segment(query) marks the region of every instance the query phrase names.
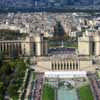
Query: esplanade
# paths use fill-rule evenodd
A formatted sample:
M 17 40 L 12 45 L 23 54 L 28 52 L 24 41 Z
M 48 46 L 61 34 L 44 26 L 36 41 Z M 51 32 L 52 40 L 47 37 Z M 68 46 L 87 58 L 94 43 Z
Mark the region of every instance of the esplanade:
M 79 71 L 79 72 L 83 71 L 86 72 L 91 71 L 91 72 L 93 71 L 94 73 L 95 69 L 99 66 L 99 63 L 97 62 L 100 58 L 99 55 L 100 57 L 100 32 L 98 31 L 94 32 L 94 33 L 92 32 L 90 33 L 86 31 L 83 35 L 83 36 L 78 38 L 78 49 L 72 48 L 59 48 L 49 49 L 48 52 L 48 56 L 44 57 L 40 57 L 36 59 L 38 59 L 37 65 L 37 69 L 35 70 L 42 72 L 40 71 L 45 72 L 70 72 L 68 71 L 73 72 L 71 71 L 75 72 Z

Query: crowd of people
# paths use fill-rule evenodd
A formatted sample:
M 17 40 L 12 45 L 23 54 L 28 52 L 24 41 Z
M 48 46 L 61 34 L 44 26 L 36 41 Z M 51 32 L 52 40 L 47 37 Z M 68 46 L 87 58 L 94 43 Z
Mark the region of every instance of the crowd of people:
M 90 81 L 94 94 L 96 100 L 100 100 L 100 80 L 98 79 L 97 78 L 95 74 L 94 73 L 91 77 L 90 75 Z
M 41 73 L 37 73 L 39 74 L 36 74 L 36 79 L 34 83 L 34 87 L 32 91 L 31 92 L 31 99 L 29 100 L 41 100 L 42 96 L 42 92 L 43 84 L 43 75 L 45 74 Z

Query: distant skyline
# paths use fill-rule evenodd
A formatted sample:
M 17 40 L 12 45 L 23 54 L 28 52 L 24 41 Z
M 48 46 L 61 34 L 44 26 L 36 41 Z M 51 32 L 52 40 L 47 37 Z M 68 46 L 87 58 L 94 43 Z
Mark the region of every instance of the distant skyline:
M 0 0 L 0 10 L 4 10 L 11 9 L 9 10 L 15 9 L 13 10 L 18 9 L 25 9 L 23 10 L 28 9 L 32 9 L 37 8 L 35 9 L 40 8 L 48 8 L 46 9 L 50 8 L 54 8 L 58 9 L 58 8 L 60 9 L 73 8 L 73 7 L 79 9 L 83 9 L 81 6 L 91 9 L 93 8 L 96 9 L 100 9 L 99 4 L 100 6 L 100 0 Z
M 36 3 L 41 6 L 45 6 L 43 5 L 47 6 L 50 5 L 48 6 L 53 5 L 51 6 L 56 5 L 71 5 L 75 6 L 73 5 L 79 6 L 77 5 L 84 6 L 95 5 L 93 4 L 98 5 L 100 4 L 100 0 L 0 0 L 0 7 L 3 6 L 10 6 L 8 7 L 18 6 L 23 5 L 21 6 L 26 5 L 26 8 L 28 6 L 32 7 L 33 5 L 33 8 L 35 3 Z

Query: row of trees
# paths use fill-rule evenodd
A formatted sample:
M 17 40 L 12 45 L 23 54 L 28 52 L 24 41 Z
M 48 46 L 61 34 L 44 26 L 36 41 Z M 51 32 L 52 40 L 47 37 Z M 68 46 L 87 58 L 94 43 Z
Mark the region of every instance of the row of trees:
M 64 47 L 71 48 L 69 47 L 73 48 L 71 47 L 76 48 L 77 48 L 77 38 L 75 37 L 69 37 L 68 34 L 67 35 L 60 21 L 58 21 L 54 27 L 54 30 L 53 37 L 47 39 L 49 40 L 48 43 L 50 48 L 53 48 L 54 46 L 54 48 L 62 45 L 62 41 L 63 39 L 63 43 Z
M 17 97 L 19 93 L 18 91 L 22 84 L 25 73 L 27 66 L 23 59 L 14 59 L 6 60 L 0 59 L 0 100 L 4 100 L 4 98 L 3 98 L 5 95 L 6 93 L 9 97 L 13 98 L 15 100 L 14 98 L 15 98 Z
M 54 27 L 54 37 L 52 38 L 59 40 L 63 40 L 65 35 L 66 35 L 66 34 L 64 30 L 63 26 L 62 26 L 60 21 L 58 21 L 56 25 Z
M 60 21 L 58 21 L 54 27 L 54 29 L 53 38 L 50 38 L 50 40 L 68 40 L 73 41 L 71 40 L 75 39 L 77 38 L 73 38 L 68 35 L 65 31 Z
M 9 40 L 15 40 L 22 37 L 23 38 L 27 36 L 29 34 L 21 33 L 18 31 L 11 30 L 7 29 L 0 29 L 0 39 Z

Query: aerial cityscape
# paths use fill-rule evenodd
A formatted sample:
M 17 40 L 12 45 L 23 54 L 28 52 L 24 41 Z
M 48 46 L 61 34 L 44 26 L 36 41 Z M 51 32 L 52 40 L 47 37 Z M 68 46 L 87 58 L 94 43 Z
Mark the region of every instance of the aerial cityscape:
M 100 11 L 99 13 L 100 7 L 100 0 L 0 0 L 0 100 L 100 100 Z

